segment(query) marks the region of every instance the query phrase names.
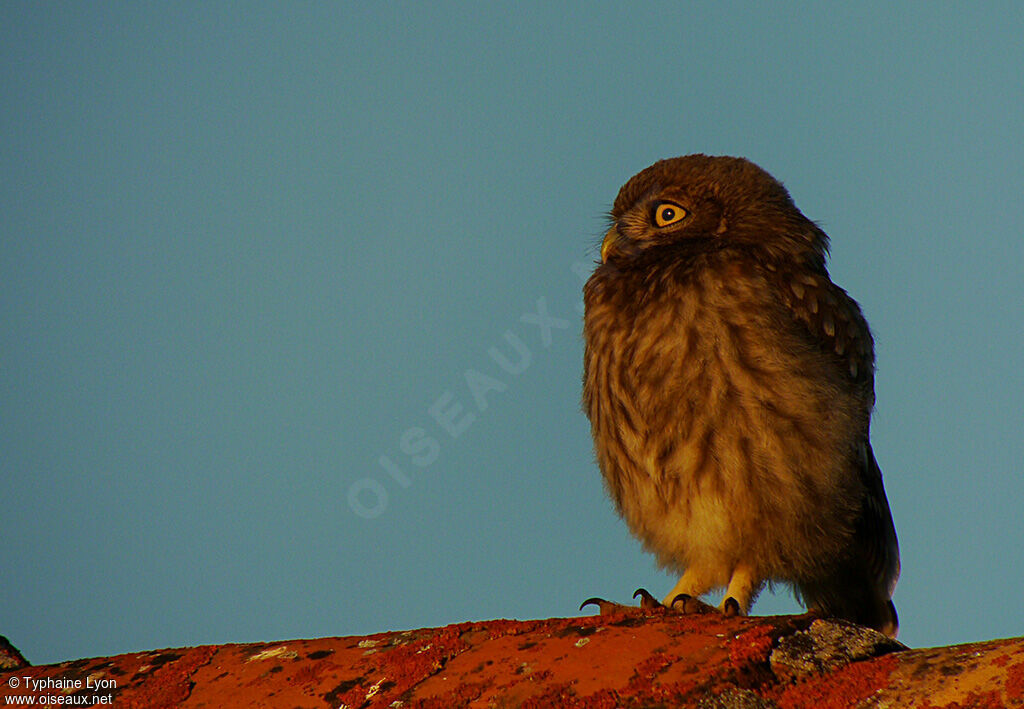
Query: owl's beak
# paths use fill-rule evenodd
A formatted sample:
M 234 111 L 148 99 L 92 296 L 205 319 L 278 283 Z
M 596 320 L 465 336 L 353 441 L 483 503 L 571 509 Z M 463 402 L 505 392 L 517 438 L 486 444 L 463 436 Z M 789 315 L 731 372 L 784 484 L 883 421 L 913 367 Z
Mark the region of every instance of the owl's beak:
M 607 261 L 609 253 L 613 250 L 615 245 L 618 240 L 618 233 L 617 226 L 613 226 L 607 231 L 602 243 L 601 252 L 601 259 L 602 263 L 608 262 Z

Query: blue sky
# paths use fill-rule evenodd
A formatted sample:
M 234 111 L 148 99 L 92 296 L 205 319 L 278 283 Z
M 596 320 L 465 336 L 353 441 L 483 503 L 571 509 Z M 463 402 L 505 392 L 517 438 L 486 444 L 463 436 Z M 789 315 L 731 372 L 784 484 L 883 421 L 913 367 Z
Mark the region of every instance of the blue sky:
M 873 439 L 900 537 L 904 572 L 895 596 L 905 643 L 926 646 L 1024 634 L 1024 611 L 1016 601 L 1024 575 L 1024 477 L 1024 252 L 1020 224 L 1024 171 L 1024 12 L 1019 4 L 428 4 L 0 4 L 0 446 L 3 595 L 0 630 L 35 663 L 172 646 L 356 634 L 486 619 L 567 616 L 592 594 L 626 601 L 638 585 L 662 596 L 675 583 L 629 535 L 602 489 L 580 403 L 580 290 L 611 203 L 622 182 L 656 159 L 694 152 L 746 155 L 785 182 L 798 205 L 832 236 L 832 276 L 860 302 L 876 334 L 878 361 Z M 782 590 L 759 600 L 754 613 L 792 612 L 797 604 Z

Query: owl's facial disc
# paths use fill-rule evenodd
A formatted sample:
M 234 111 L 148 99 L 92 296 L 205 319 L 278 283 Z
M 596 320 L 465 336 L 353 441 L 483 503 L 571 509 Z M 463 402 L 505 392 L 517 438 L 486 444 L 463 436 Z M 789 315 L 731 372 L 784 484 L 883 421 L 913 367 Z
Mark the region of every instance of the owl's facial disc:
M 693 215 L 689 209 L 672 200 L 643 198 L 620 215 L 606 233 L 603 240 L 601 250 L 601 263 L 607 263 L 609 258 L 617 254 L 628 257 L 660 243 L 678 233 L 685 220 L 688 224 Z

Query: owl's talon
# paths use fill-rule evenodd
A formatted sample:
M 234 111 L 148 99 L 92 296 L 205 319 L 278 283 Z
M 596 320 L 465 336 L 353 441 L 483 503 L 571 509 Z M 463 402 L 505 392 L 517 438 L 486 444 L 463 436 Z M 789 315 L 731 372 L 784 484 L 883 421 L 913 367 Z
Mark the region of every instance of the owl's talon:
M 669 606 L 670 609 L 679 613 L 688 615 L 693 614 L 704 614 L 718 610 L 696 598 L 686 593 L 682 593 L 675 596 Z
M 684 615 L 719 613 L 727 617 L 741 616 L 739 602 L 731 596 L 724 600 L 723 605 L 719 608 L 712 606 L 689 594 L 681 593 L 673 597 L 670 603 L 666 605 L 656 599 L 645 588 L 638 588 L 633 595 L 633 599 L 640 598 L 639 610 L 647 612 L 668 610 Z M 587 605 L 596 605 L 599 610 L 599 615 L 606 615 L 617 612 L 637 610 L 636 607 L 626 606 L 597 597 L 591 597 L 582 602 L 578 610 L 582 611 Z
M 626 606 L 597 597 L 592 597 L 587 599 L 580 605 L 579 610 L 583 610 L 587 605 L 596 605 L 599 609 L 599 615 L 605 615 L 616 612 L 631 611 L 635 611 L 639 608 L 632 606 Z M 633 599 L 640 597 L 639 610 L 647 612 L 660 610 L 663 611 L 667 608 L 654 598 L 646 589 L 640 588 L 633 595 Z
M 741 615 L 740 607 L 738 602 L 735 598 L 731 597 L 726 598 L 723 604 L 722 613 L 727 617 L 733 617 Z
M 612 613 L 632 609 L 598 597 L 592 597 L 587 599 L 580 605 L 579 610 L 583 610 L 587 605 L 596 605 L 599 610 L 598 615 L 607 615 Z
M 640 608 L 648 610 L 660 609 L 665 607 L 658 601 L 644 588 L 638 588 L 633 595 L 634 600 L 639 596 L 641 598 L 640 603 Z
M 685 614 L 687 603 L 695 600 L 691 595 L 684 593 L 680 593 L 674 597 L 669 605 L 669 607 L 673 609 L 677 608 L 677 604 L 679 604 L 678 608 Z

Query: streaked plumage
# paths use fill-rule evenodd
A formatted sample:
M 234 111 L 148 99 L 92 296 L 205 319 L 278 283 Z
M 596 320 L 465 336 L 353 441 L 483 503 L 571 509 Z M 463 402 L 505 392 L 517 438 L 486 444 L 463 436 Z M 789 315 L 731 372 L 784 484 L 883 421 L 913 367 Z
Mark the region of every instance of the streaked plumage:
M 584 405 L 592 425 L 598 462 L 609 492 L 632 531 L 663 565 L 684 574 L 665 602 L 682 592 L 696 597 L 721 586 L 745 614 L 765 581 L 789 582 L 810 608 L 896 634 L 897 620 L 890 598 L 899 573 L 897 540 L 879 472 L 868 439 L 873 403 L 874 342 L 857 303 L 830 281 L 825 263 L 828 237 L 796 208 L 782 184 L 744 159 L 693 155 L 658 162 L 627 181 L 615 201 L 600 263 L 586 285 Z

